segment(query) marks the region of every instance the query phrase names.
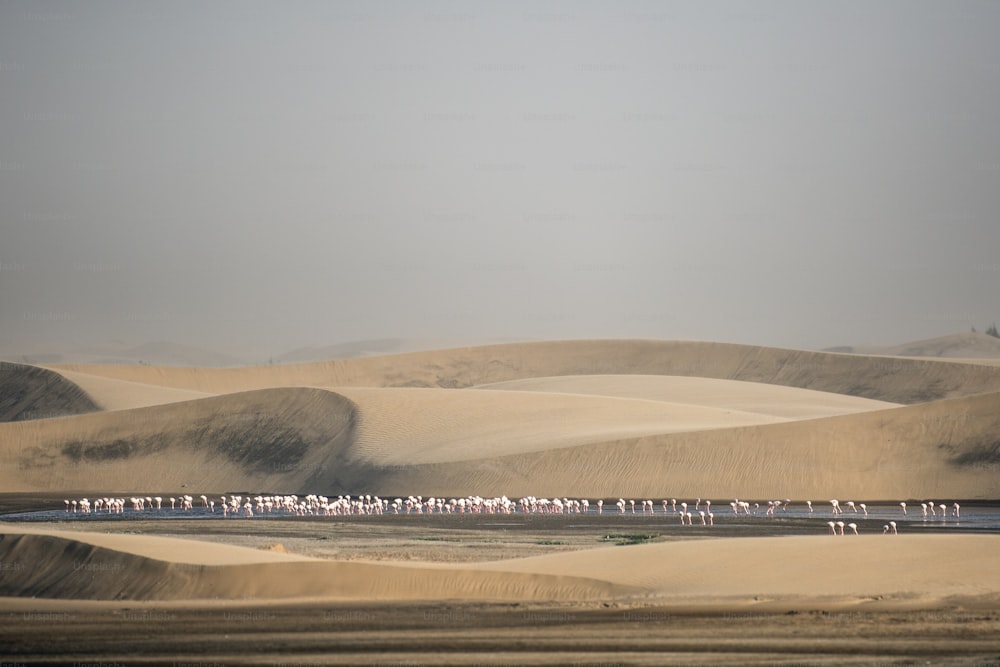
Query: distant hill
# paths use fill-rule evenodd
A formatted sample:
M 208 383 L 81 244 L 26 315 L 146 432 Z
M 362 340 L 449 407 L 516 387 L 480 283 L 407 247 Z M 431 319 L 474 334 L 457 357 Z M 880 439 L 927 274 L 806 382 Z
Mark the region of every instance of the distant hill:
M 983 359 L 1000 359 L 1000 339 L 983 333 L 973 332 L 964 332 L 892 346 L 882 347 L 865 346 L 861 347 L 845 346 L 830 348 L 823 351 L 871 355 L 913 357 Z
M 419 346 L 414 347 L 414 341 L 400 338 L 380 339 L 348 342 L 318 347 L 301 347 L 274 358 L 275 363 L 285 364 L 336 359 L 354 358 L 384 354 L 390 354 L 418 350 Z
M 44 352 L 11 357 L 28 364 L 41 365 L 78 363 L 83 364 L 119 365 L 189 366 L 206 367 L 230 367 L 247 365 L 247 361 L 232 355 L 189 345 L 166 342 L 150 342 L 134 346 L 120 345 L 96 346 L 58 352 Z
M 464 345 L 479 345 L 512 342 L 520 342 L 521 339 L 506 339 L 467 341 L 463 343 L 455 340 L 433 339 L 385 338 L 346 342 L 317 347 L 302 347 L 273 358 L 274 364 L 290 364 L 339 359 L 346 359 L 454 348 Z

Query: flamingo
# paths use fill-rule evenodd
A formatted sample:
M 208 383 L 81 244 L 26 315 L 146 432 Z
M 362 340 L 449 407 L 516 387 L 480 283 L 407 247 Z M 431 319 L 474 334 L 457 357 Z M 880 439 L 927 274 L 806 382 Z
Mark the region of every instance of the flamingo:
M 857 524 L 852 522 L 852 523 L 847 524 L 847 527 L 851 529 L 854 535 L 858 535 L 858 529 Z
M 904 517 L 907 513 L 906 508 L 906 503 L 904 502 L 900 502 L 899 504 L 902 510 Z

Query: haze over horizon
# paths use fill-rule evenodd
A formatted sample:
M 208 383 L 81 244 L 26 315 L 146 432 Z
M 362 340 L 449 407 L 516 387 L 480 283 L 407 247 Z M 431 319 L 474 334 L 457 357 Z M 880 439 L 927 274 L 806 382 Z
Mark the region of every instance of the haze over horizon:
M 4 2 L 0 16 L 0 355 L 164 340 L 264 359 L 299 347 L 388 338 L 473 342 L 511 339 L 648 338 L 709 340 L 815 349 L 840 345 L 888 345 L 986 327 L 1000 318 L 1000 186 L 1000 4 L 988 2 L 787 3 L 522 2 L 331 3 L 299 1 L 288 3 Z

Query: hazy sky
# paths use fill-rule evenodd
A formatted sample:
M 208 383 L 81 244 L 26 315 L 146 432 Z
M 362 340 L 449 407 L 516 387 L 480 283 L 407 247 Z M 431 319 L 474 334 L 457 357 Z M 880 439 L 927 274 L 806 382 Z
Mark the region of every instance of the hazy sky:
M 264 355 L 308 345 L 387 337 L 456 339 L 627 337 L 689 338 L 815 348 L 841 344 L 890 344 L 983 327 L 1000 318 L 1000 5 L 996 2 L 429 2 L 3 2 L 0 8 L 0 348 L 37 350 L 105 343 L 165 340 Z

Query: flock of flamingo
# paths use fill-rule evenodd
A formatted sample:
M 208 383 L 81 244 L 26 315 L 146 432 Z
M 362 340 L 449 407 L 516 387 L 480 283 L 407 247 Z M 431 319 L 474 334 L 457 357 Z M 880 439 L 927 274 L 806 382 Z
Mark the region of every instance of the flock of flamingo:
M 524 497 L 516 501 L 504 496 L 488 498 L 479 496 L 449 499 L 417 496 L 390 500 L 370 495 L 342 495 L 334 499 L 321 495 L 220 495 L 219 502 L 204 495 L 199 496 L 199 506 L 214 514 L 217 508 L 223 517 L 234 516 L 251 517 L 276 513 L 297 516 L 356 516 L 389 514 L 456 514 L 474 513 L 497 514 L 586 514 L 591 512 L 592 503 L 586 499 Z M 65 499 L 65 512 L 123 514 L 127 504 L 133 512 L 165 509 L 165 503 L 169 502 L 170 510 L 191 511 L 196 505 L 195 498 L 187 494 L 165 498 L 161 496 L 135 496 L 128 498 L 104 497 L 91 499 Z M 712 501 L 698 498 L 692 503 L 662 499 L 662 514 L 679 518 L 680 524 L 692 526 L 697 515 L 700 525 L 713 526 Z M 854 514 L 869 517 L 866 503 L 845 502 L 843 508 L 839 500 L 829 500 L 834 520 L 826 522 L 831 535 L 846 535 L 845 528 L 855 535 L 859 534 L 857 523 L 839 520 L 845 507 Z M 733 516 L 757 516 L 761 514 L 761 504 L 735 499 L 729 503 Z M 948 505 L 923 501 L 920 505 L 924 517 L 948 518 Z M 608 512 L 636 514 L 636 501 L 619 498 Z M 791 500 L 767 501 L 762 515 L 774 517 L 777 511 L 787 511 Z M 651 499 L 639 501 L 639 513 L 653 516 L 656 512 L 656 505 Z M 883 534 L 898 534 L 896 521 L 889 521 L 883 528 Z M 605 512 L 605 500 L 593 502 L 594 513 L 601 515 Z M 950 515 L 956 519 L 960 518 L 960 505 L 956 502 L 950 507 Z M 907 502 L 899 502 L 902 516 L 907 516 Z M 804 501 L 809 513 L 815 512 L 811 501 Z

